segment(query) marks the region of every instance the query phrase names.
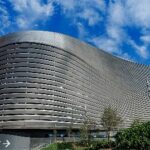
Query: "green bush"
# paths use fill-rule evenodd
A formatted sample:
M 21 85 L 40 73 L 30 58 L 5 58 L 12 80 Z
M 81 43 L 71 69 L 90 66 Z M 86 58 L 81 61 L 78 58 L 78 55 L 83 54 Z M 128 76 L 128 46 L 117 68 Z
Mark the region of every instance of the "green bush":
M 114 148 L 116 144 L 115 143 L 114 141 L 109 141 L 108 143 L 108 140 L 101 140 L 103 141 L 92 142 L 94 143 L 90 145 L 92 146 L 90 146 L 84 150 L 97 150 L 103 148 L 111 148 L 109 147 Z
M 109 141 L 109 142 L 105 140 L 100 141 L 97 145 L 96 144 L 95 150 L 97 149 L 104 148 L 109 148 L 112 147 L 110 148 L 115 147 L 115 142 L 113 141 Z
M 57 150 L 57 144 L 55 143 L 53 144 L 51 144 L 46 147 L 47 148 L 43 148 L 40 150 Z
M 82 147 L 88 147 L 88 146 L 96 143 L 96 141 L 91 141 L 83 140 L 81 141 L 75 143 L 75 144 Z
M 65 149 L 69 150 L 73 150 L 73 144 L 68 142 L 69 143 L 62 142 L 64 143 L 54 143 L 49 145 L 45 148 L 41 149 L 44 150 L 67 150 Z
M 115 137 L 115 142 L 113 141 L 101 140 L 103 141 L 89 141 L 88 146 L 88 148 L 83 148 L 87 146 L 84 141 L 79 142 L 75 143 L 55 143 L 50 145 L 46 148 L 42 149 L 43 150 L 67 150 L 65 149 L 72 150 L 98 150 L 104 148 L 112 148 L 115 150 L 150 150 L 150 120 L 149 122 L 141 123 L 134 123 L 130 128 L 126 129 L 124 129 L 118 132 Z
M 116 141 L 117 148 L 122 150 L 126 149 L 124 150 L 131 149 L 146 150 L 150 150 L 150 122 L 146 122 L 144 123 L 140 123 L 134 124 L 131 128 L 125 129 L 121 131 L 118 132 L 115 137 Z
M 58 145 L 58 150 L 67 150 L 65 149 L 73 150 L 73 147 L 72 143 L 58 143 L 57 147 Z

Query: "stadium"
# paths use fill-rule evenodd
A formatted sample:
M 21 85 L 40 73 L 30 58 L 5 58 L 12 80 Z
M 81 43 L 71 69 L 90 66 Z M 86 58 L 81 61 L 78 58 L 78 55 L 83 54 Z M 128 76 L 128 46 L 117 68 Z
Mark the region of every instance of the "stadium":
M 132 62 L 116 57 L 90 45 L 82 42 L 74 38 L 59 33 L 40 31 L 27 31 L 25 32 L 19 32 L 0 37 L 0 127 L 1 131 L 13 131 L 38 130 L 42 131 L 55 129 L 60 130 L 66 129 L 71 124 L 73 129 L 79 129 L 84 119 L 85 113 L 91 118 L 95 120 L 98 128 L 101 127 L 100 117 L 105 107 L 112 106 L 110 107 L 115 108 L 123 119 L 122 128 L 128 127 L 134 119 L 150 120 L 150 100 L 149 96 L 150 76 L 150 67 L 145 65 Z

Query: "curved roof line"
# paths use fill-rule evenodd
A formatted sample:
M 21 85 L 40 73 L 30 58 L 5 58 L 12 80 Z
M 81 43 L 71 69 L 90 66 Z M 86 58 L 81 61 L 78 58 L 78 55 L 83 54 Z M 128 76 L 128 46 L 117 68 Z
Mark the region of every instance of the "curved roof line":
M 7 34 L 7 35 L 0 37 L 0 47 L 10 44 L 14 43 L 25 42 L 30 42 L 44 44 L 53 46 L 58 48 L 68 50 L 66 51 L 74 53 L 78 56 L 84 60 L 91 61 L 91 66 L 93 62 L 95 67 L 95 61 L 99 61 L 99 59 L 97 56 L 101 55 L 101 57 L 104 55 L 110 57 L 115 60 L 117 59 L 118 60 L 126 61 L 130 63 L 138 64 L 140 65 L 139 63 L 134 62 L 127 60 L 121 58 L 110 54 L 101 49 L 95 47 L 87 43 L 80 41 L 77 39 L 73 37 L 60 33 L 45 31 L 30 30 L 32 31 L 25 31 Z M 92 58 L 94 59 L 92 63 Z M 144 64 L 140 64 L 142 65 Z M 146 64 L 145 66 L 147 66 Z

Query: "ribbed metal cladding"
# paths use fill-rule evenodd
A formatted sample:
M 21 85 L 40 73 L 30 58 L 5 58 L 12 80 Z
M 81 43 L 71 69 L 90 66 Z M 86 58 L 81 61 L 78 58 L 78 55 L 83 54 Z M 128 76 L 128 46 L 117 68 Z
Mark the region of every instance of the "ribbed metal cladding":
M 148 96 L 148 85 L 150 78 L 150 67 L 140 64 L 129 62 L 113 56 L 70 37 L 57 33 L 38 31 L 29 31 L 27 32 L 15 33 L 0 38 L 0 129 L 41 129 L 64 128 L 71 124 L 75 128 L 79 128 L 83 121 L 85 114 L 86 113 L 100 125 L 100 117 L 105 107 L 110 106 L 117 108 L 118 112 L 122 117 L 124 121 L 121 127 L 127 127 L 135 119 L 150 120 L 150 100 Z

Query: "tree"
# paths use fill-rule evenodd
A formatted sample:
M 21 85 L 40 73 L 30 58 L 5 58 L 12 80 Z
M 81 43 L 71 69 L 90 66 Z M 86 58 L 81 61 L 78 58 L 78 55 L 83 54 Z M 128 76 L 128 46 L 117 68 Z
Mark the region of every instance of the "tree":
M 83 123 L 80 129 L 81 141 L 87 146 L 88 146 L 91 140 L 91 130 L 93 130 L 94 129 L 96 125 L 95 121 L 90 118 L 89 116 L 85 116 Z
M 117 114 L 117 111 L 113 109 L 109 106 L 110 107 L 105 108 L 101 118 L 102 127 L 103 126 L 107 133 L 108 143 L 110 140 L 110 132 L 114 130 L 122 121 L 121 117 Z

